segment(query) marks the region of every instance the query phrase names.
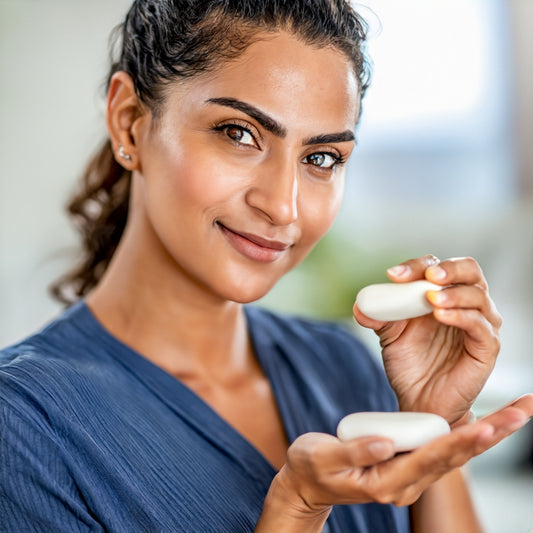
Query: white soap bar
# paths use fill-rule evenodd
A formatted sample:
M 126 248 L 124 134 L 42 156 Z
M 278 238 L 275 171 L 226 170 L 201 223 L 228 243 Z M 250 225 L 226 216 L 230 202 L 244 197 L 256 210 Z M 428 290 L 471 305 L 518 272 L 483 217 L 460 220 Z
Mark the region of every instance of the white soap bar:
M 337 435 L 340 440 L 345 441 L 360 437 L 373 436 L 387 437 L 393 441 L 397 452 L 403 452 L 412 450 L 438 437 L 450 433 L 450 427 L 445 419 L 435 414 L 414 412 L 359 412 L 345 416 L 339 423 L 337 429 Z
M 361 312 L 370 318 L 381 321 L 393 321 L 412 318 L 432 313 L 433 308 L 426 298 L 426 292 L 430 290 L 440 290 L 445 287 L 423 280 L 405 283 L 387 283 L 370 285 L 360 290 L 356 299 L 357 305 Z

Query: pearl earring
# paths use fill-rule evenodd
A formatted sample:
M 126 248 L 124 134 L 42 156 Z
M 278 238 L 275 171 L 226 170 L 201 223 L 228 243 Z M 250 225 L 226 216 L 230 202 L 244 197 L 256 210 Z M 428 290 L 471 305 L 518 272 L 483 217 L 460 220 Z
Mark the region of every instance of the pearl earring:
M 119 148 L 119 156 L 126 160 L 127 161 L 131 161 L 131 156 L 124 151 L 124 148 L 120 143 Z

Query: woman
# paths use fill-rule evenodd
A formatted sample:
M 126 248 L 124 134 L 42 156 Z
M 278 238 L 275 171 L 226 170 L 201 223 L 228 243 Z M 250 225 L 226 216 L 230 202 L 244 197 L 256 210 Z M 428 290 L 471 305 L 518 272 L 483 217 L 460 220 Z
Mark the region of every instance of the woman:
M 480 531 L 459 467 L 525 424 L 533 412 L 533 397 L 526 396 L 477 423 L 467 424 L 470 408 L 496 362 L 500 321 L 479 266 L 472 258 L 440 261 L 429 255 L 389 269 L 391 281 L 402 282 L 425 278 L 450 288 L 429 295 L 435 311 L 427 317 L 388 323 L 374 322 L 354 308 L 355 319 L 379 334 L 389 383 L 356 339 L 334 326 L 278 316 L 248 305 L 268 292 L 279 278 L 299 263 L 331 226 L 341 202 L 345 163 L 354 147 L 354 129 L 368 82 L 362 48 L 365 25 L 343 0 L 211 1 L 141 0 L 134 2 L 122 28 L 122 52 L 109 75 L 107 117 L 109 139 L 87 170 L 84 189 L 70 206 L 84 233 L 85 262 L 56 286 L 56 295 L 78 301 L 43 331 L 2 352 L 2 417 L 0 503 L 5 531 L 44 531 L 335 532 Z M 340 417 L 357 410 L 398 410 L 435 412 L 447 419 L 454 431 L 409 454 L 396 455 L 390 440 L 371 437 L 342 443 L 333 436 Z

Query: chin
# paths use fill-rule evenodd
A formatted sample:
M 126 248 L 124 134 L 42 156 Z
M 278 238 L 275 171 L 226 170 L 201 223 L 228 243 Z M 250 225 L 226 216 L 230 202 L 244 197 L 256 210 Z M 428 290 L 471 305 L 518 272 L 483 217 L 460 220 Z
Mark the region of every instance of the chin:
M 237 290 L 232 292 L 226 296 L 227 299 L 240 304 L 247 304 L 255 302 L 267 295 L 271 288 L 267 290 L 261 291 L 255 291 Z
M 275 280 L 270 283 L 266 283 L 263 279 L 261 283 L 255 283 L 253 279 L 250 279 L 248 283 L 241 283 L 232 285 L 228 284 L 220 294 L 226 299 L 237 303 L 244 304 L 252 303 L 259 300 L 268 294 L 278 280 Z

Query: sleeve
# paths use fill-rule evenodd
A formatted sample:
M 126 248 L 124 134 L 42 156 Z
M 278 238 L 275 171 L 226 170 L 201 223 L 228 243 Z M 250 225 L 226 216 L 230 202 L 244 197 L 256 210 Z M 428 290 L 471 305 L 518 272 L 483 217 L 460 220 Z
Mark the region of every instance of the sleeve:
M 31 415 L 32 409 L 29 405 L 22 412 L 15 408 L 1 394 L 0 403 L 0 530 L 4 533 L 50 533 L 104 532 L 103 528 L 90 515 L 63 460 L 61 450 L 52 433 L 44 430 Z

